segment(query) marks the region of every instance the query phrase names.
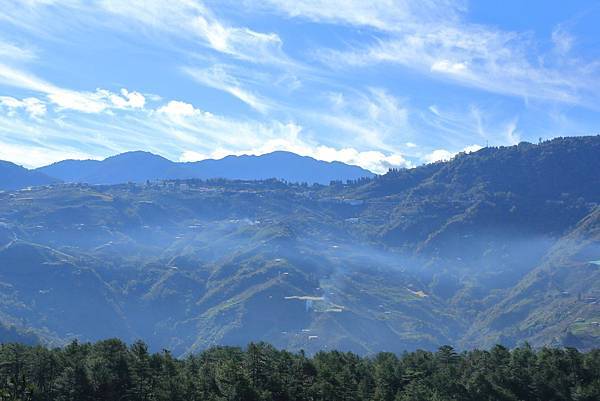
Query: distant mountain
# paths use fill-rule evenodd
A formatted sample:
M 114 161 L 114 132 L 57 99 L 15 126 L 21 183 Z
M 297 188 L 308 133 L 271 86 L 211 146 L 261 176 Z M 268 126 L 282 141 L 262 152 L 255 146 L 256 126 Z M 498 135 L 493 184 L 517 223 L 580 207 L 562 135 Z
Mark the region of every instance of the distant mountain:
M 52 178 L 41 172 L 29 170 L 10 162 L 0 161 L 0 190 L 11 190 L 20 189 L 32 186 L 46 185 L 58 182 L 59 180 L 55 178 Z
M 99 166 L 101 162 L 97 160 L 64 160 L 35 170 L 52 177 L 61 177 L 60 179 L 65 182 L 79 182 L 94 172 Z
M 185 174 L 180 177 L 177 173 L 178 164 L 160 156 L 148 152 L 136 151 L 121 154 L 107 158 L 101 161 L 95 160 L 66 160 L 42 167 L 36 170 L 66 182 L 77 182 L 93 184 L 115 184 L 131 182 L 143 182 L 147 180 L 184 178 Z
M 373 177 L 373 173 L 357 166 L 350 165 L 335 161 L 331 162 L 320 161 L 310 157 L 302 156 L 289 152 L 277 151 L 259 156 L 244 155 L 240 156 L 230 156 L 217 160 L 205 160 L 188 164 L 189 168 L 198 172 L 197 178 L 210 178 L 214 177 L 230 179 L 255 180 L 274 178 L 284 179 L 289 182 L 302 182 L 328 184 L 332 181 L 340 181 L 353 180 L 365 177 Z
M 596 203 L 600 198 L 600 136 L 560 138 L 537 145 L 525 142 L 509 147 L 485 148 L 473 153 L 459 155 L 449 162 L 431 164 L 408 170 L 394 170 L 356 189 L 354 196 L 366 199 L 374 197 L 387 196 L 398 200 L 395 210 L 381 231 L 383 238 L 391 245 L 419 243 L 420 248 L 440 249 L 444 248 L 457 249 L 458 243 L 467 230 L 481 229 L 496 237 L 500 232 L 506 235 L 514 235 L 515 231 L 524 234 L 542 233 L 554 235 L 569 224 L 573 224 L 582 218 L 587 209 L 576 207 L 584 200 Z M 433 216 L 439 216 L 437 221 Z
M 222 159 L 183 163 L 173 162 L 155 154 L 139 151 L 120 154 L 101 161 L 87 160 L 65 160 L 36 170 L 66 182 L 79 182 L 93 184 L 113 184 L 131 182 L 140 182 L 167 179 L 202 179 L 217 178 L 251 180 L 258 180 L 276 178 L 292 182 L 301 182 L 327 184 L 331 181 L 340 180 L 344 181 L 373 176 L 371 172 L 356 166 L 349 165 L 339 162 L 326 162 L 288 152 L 279 151 L 259 156 L 228 156 Z

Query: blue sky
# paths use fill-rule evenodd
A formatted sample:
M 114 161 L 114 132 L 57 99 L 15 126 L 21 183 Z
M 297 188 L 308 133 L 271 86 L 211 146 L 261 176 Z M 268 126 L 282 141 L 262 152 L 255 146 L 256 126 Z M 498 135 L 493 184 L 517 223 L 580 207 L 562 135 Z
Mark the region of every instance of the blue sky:
M 382 0 L 171 0 L 167 1 L 75 0 L 6 0 L 0 10 L 0 157 L 32 168 L 67 158 L 102 158 L 128 150 L 147 150 L 177 161 L 190 161 L 236 154 L 259 154 L 282 149 L 324 160 L 339 160 L 383 173 L 390 167 L 408 167 L 450 157 L 457 152 L 474 150 L 486 145 L 506 145 L 561 136 L 598 134 L 600 129 L 600 1 L 518 0 L 489 1 L 435 0 L 406 1 Z

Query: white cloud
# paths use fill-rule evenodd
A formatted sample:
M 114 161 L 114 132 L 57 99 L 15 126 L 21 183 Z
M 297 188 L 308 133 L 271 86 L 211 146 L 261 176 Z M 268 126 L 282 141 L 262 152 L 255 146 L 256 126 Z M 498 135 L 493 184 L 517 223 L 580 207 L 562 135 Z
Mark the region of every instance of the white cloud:
M 195 31 L 215 50 L 233 56 L 242 60 L 250 61 L 258 63 L 281 63 L 287 60 L 281 50 L 282 42 L 279 36 L 274 33 L 265 33 L 257 32 L 247 28 L 231 27 L 226 26 L 216 19 L 205 16 L 197 16 L 194 21 Z
M 158 112 L 167 115 L 171 119 L 177 120 L 183 117 L 190 117 L 203 112 L 194 108 L 194 106 L 188 103 L 180 101 L 169 101 L 167 104 L 157 109 Z
M 203 160 L 211 158 L 211 157 L 194 151 L 188 150 L 184 150 L 181 154 L 178 160 L 180 162 L 194 162 Z
M 105 97 L 109 99 L 115 107 L 120 108 L 143 108 L 146 102 L 145 97 L 140 93 L 135 91 L 131 92 L 124 88 L 121 88 L 121 97 L 115 94 L 105 90 L 98 91 L 105 95 Z
M 367 66 L 382 63 L 391 63 L 442 79 L 450 80 L 459 84 L 505 95 L 528 97 L 562 102 L 582 104 L 588 107 L 595 107 L 599 88 L 594 59 L 588 62 L 572 57 L 566 60 L 561 58 L 570 50 L 574 39 L 562 29 L 556 29 L 552 36 L 559 55 L 540 53 L 531 33 L 512 32 L 465 22 L 462 6 L 451 1 L 430 1 L 428 5 L 438 5 L 440 10 L 452 10 L 451 18 L 445 18 L 443 14 L 431 11 L 431 7 L 415 10 L 401 2 L 395 4 L 406 23 L 385 22 L 384 17 L 362 19 L 359 15 L 360 8 L 354 8 L 353 17 L 344 17 L 344 23 L 377 27 L 385 31 L 385 35 L 377 35 L 371 43 L 363 46 L 354 44 L 346 50 L 333 49 L 316 51 L 316 56 L 330 67 L 339 69 L 345 66 Z M 315 19 L 314 14 L 317 10 L 310 12 L 303 7 L 295 8 L 287 2 L 280 2 L 288 5 L 286 9 L 292 9 L 291 15 L 301 15 Z M 336 22 L 332 16 L 326 20 Z M 309 2 L 302 2 L 306 7 Z
M 88 92 L 79 92 L 57 87 L 34 76 L 22 71 L 0 64 L 0 81 L 6 85 L 13 86 L 36 91 L 45 94 L 51 102 L 61 108 L 75 110 L 85 112 L 99 112 L 104 110 L 106 106 L 101 100 L 98 95 Z
M 288 151 L 326 161 L 339 161 L 360 166 L 374 172 L 384 173 L 391 167 L 405 167 L 411 164 L 399 153 L 376 151 L 361 151 L 351 147 L 339 148 L 320 144 L 303 135 L 303 128 L 294 123 L 242 121 L 229 119 L 211 114 L 196 108 L 192 105 L 181 101 L 171 101 L 157 110 L 158 114 L 167 118 L 161 122 L 167 125 L 161 129 L 169 133 L 184 143 L 178 157 L 180 161 L 195 161 L 210 158 L 220 158 L 232 154 L 237 155 L 246 154 L 259 155 L 279 150 Z
M 265 115 L 259 121 L 211 114 L 186 102 L 163 100 L 124 89 L 114 92 L 94 86 L 78 91 L 59 87 L 10 64 L 36 57 L 29 49 L 19 53 L 16 45 L 0 46 L 0 83 L 37 92 L 36 97 L 49 110 L 48 117 L 65 124 L 75 137 L 93 133 L 95 147 L 104 144 L 113 151 L 154 147 L 167 155 L 190 158 L 208 155 L 281 149 L 300 152 L 314 157 L 356 163 L 375 171 L 384 171 L 387 166 L 409 165 L 405 158 L 423 158 L 423 149 L 439 151 L 431 159 L 447 156 L 467 144 L 489 139 L 496 143 L 516 143 L 521 139 L 516 119 L 500 105 L 502 116 L 495 115 L 489 103 L 486 110 L 447 110 L 448 104 L 431 105 L 429 111 L 412 109 L 408 100 L 402 99 L 383 89 L 349 89 L 346 85 L 360 86 L 363 80 L 348 81 L 361 74 L 344 75 L 330 70 L 283 68 L 269 69 L 268 63 L 282 67 L 299 66 L 284 55 L 282 38 L 275 33 L 257 31 L 237 23 L 229 23 L 220 16 L 247 17 L 224 9 L 229 4 L 240 5 L 237 1 L 206 3 L 221 8 L 222 14 L 213 14 L 201 0 L 135 0 L 129 1 L 107 0 L 85 1 L 70 0 L 47 7 L 31 3 L 23 6 L 21 18 L 26 19 L 29 10 L 40 29 L 51 31 L 61 40 L 86 25 L 103 34 L 102 28 L 129 35 L 144 35 L 145 46 L 169 47 L 170 55 L 184 55 L 187 65 L 199 60 L 214 67 L 186 71 L 202 84 L 226 92 Z M 259 10 L 278 13 L 288 17 L 355 28 L 347 49 L 317 52 L 333 68 L 388 63 L 461 84 L 503 94 L 576 102 L 590 98 L 600 81 L 591 79 L 595 71 L 576 59 L 567 59 L 561 64 L 537 52 L 533 34 L 512 32 L 465 22 L 464 2 L 448 0 L 375 0 L 368 2 L 360 0 L 245 0 Z M 555 57 L 570 54 L 574 39 L 561 26 L 552 33 L 556 51 L 548 53 Z M 290 91 L 298 90 L 289 102 L 282 95 L 280 104 L 264 97 L 258 88 L 269 87 L 271 96 L 284 87 Z M 14 21 L 16 6 L 0 15 L 0 22 Z M 11 108 L 43 116 L 40 107 L 36 113 L 21 105 Z M 163 104 L 157 109 L 146 104 L 146 100 Z M 10 52 L 16 53 L 13 59 L 2 58 Z M 349 29 L 339 30 L 341 40 Z M 333 92 L 324 100 L 322 91 Z M 339 43 L 336 37 L 326 43 Z
M 107 109 L 107 104 L 104 100 L 103 96 L 97 93 L 87 92 L 80 92 L 69 90 L 60 89 L 56 88 L 47 94 L 48 98 L 61 110 L 65 109 L 79 111 L 85 113 L 99 113 Z
M 439 72 L 453 74 L 459 74 L 467 69 L 467 64 L 460 62 L 452 62 L 448 60 L 438 60 L 433 63 L 431 67 L 431 71 L 435 72 Z
M 339 161 L 347 164 L 359 166 L 377 174 L 385 174 L 390 168 L 409 167 L 413 165 L 400 154 L 393 154 L 387 155 L 381 152 L 375 151 L 359 151 L 353 148 L 337 148 L 320 145 L 313 145 L 300 141 L 293 141 L 274 139 L 267 142 L 263 145 L 255 149 L 239 150 L 234 151 L 223 149 L 218 149 L 207 154 L 189 150 L 185 150 L 179 157 L 179 161 L 186 162 L 198 161 L 208 159 L 219 159 L 229 155 L 261 155 L 277 151 L 286 151 L 328 162 Z
M 323 146 L 318 146 L 311 156 L 317 159 L 328 161 L 341 161 L 348 164 L 358 165 L 375 173 L 380 174 L 384 174 L 391 168 L 412 167 L 412 163 L 404 158 L 402 154 L 387 154 L 377 151 L 359 151 L 353 148 L 345 148 L 339 149 Z
M 104 89 L 98 89 L 94 92 L 84 91 L 76 91 L 59 87 L 25 71 L 0 63 L 0 84 L 31 90 L 44 94 L 59 109 L 73 110 L 86 113 L 99 113 L 109 109 L 139 108 L 143 108 L 145 103 L 145 99 L 143 95 L 137 92 L 130 92 L 125 89 L 121 89 L 121 95 L 116 94 Z
M 423 157 L 423 161 L 427 163 L 433 163 L 439 161 L 445 161 L 449 160 L 457 154 L 444 149 L 437 149 L 428 154 Z
M 483 146 L 477 144 L 473 144 L 468 146 L 463 149 L 463 152 L 468 153 L 476 152 L 484 147 L 481 147 Z
M 122 97 L 105 89 L 98 89 L 94 92 L 80 91 L 76 91 L 58 88 L 54 88 L 46 94 L 50 100 L 60 109 L 74 110 L 86 113 L 99 113 L 111 109 L 142 108 L 145 103 L 145 99 L 143 95 L 137 92 L 129 92 L 125 89 L 121 89 Z
M 155 152 L 171 159 L 194 160 L 210 157 L 216 158 L 231 154 L 263 154 L 278 150 L 285 150 L 327 161 L 339 161 L 360 166 L 378 173 L 384 173 L 390 167 L 411 166 L 401 153 L 376 150 L 361 150 L 352 146 L 340 147 L 321 144 L 303 131 L 303 127 L 293 122 L 242 120 L 211 114 L 185 102 L 172 100 L 155 109 L 127 107 L 114 108 L 119 114 L 105 113 L 62 113 L 53 118 L 23 119 L 21 115 L 9 116 L 0 116 L 0 143 L 7 145 L 0 157 L 32 167 L 40 166 L 66 158 L 100 158 L 124 151 L 143 149 Z M 20 100 L 2 98 L 3 102 L 21 107 Z M 99 95 L 107 105 L 111 100 L 104 92 Z M 378 108 L 368 112 L 375 117 L 379 114 Z M 126 95 L 122 92 L 121 97 L 126 100 Z
M 422 161 L 428 163 L 432 163 L 440 161 L 447 161 L 451 159 L 460 152 L 452 152 L 445 149 L 437 149 L 422 157 Z M 466 147 L 461 151 L 467 153 L 475 152 L 483 148 L 482 146 L 475 144 Z
M 528 38 L 524 35 L 491 30 L 478 26 L 432 27 L 424 26 L 422 30 L 400 34 L 388 40 L 382 40 L 361 50 L 321 52 L 321 57 L 328 63 L 338 66 L 344 63 L 352 65 L 368 65 L 384 62 L 397 64 L 426 73 L 434 73 L 464 85 L 502 94 L 533 97 L 575 103 L 584 101 L 584 97 L 589 94 L 589 85 L 594 85 L 594 81 L 586 71 L 586 65 L 579 66 L 571 64 L 568 71 L 561 69 L 553 69 L 530 61 L 526 48 L 532 47 Z
M 304 156 L 309 156 L 316 159 L 330 162 L 335 161 L 339 161 L 347 164 L 356 165 L 376 173 L 381 174 L 387 172 L 389 168 L 406 167 L 410 167 L 411 163 L 404 158 L 401 154 L 387 154 L 377 151 L 360 151 L 351 147 L 341 148 L 319 145 L 314 145 L 300 140 L 292 141 L 274 139 L 266 143 L 258 148 L 235 153 L 240 154 L 253 154 L 258 155 L 280 150 L 292 152 Z
M 21 100 L 12 97 L 4 96 L 0 96 L 0 105 L 4 106 L 10 110 L 13 111 L 17 109 L 24 109 L 31 117 L 36 118 L 40 117 L 46 114 L 47 110 L 44 102 L 36 98 L 32 97 L 25 98 Z
M 240 82 L 234 77 L 227 72 L 225 66 L 219 65 L 215 65 L 210 68 L 203 69 L 193 68 L 184 68 L 183 70 L 197 82 L 203 85 L 226 92 L 240 100 L 259 112 L 264 113 L 270 108 L 269 101 L 258 96 L 249 91 L 242 88 Z
M 188 103 L 180 101 L 173 100 L 157 109 L 155 113 L 151 113 L 151 122 L 153 129 L 168 133 L 186 146 L 190 150 L 204 154 L 210 154 L 216 149 L 224 149 L 231 151 L 253 149 L 257 148 L 276 139 L 289 142 L 295 141 L 301 129 L 298 125 L 291 123 L 283 123 L 276 120 L 265 121 L 243 120 L 216 115 L 199 109 Z M 188 145 L 194 145 L 197 149 L 191 149 Z

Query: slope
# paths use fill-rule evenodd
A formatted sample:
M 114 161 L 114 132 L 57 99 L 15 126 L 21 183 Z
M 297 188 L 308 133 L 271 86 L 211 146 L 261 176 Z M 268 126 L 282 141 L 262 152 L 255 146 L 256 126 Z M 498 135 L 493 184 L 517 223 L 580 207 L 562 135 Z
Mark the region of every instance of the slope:
M 40 172 L 28 170 L 22 167 L 12 163 L 4 161 L 0 161 L 0 190 L 15 190 L 22 189 L 33 186 L 47 185 L 59 182 L 59 180 L 48 176 Z

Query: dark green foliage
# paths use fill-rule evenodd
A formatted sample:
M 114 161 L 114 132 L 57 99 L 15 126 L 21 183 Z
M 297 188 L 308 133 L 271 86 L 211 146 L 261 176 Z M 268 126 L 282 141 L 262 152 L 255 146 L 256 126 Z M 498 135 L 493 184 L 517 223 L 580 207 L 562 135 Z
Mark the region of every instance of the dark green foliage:
M 63 348 L 50 349 L 16 344 L 0 345 L 0 400 L 49 400 L 212 401 L 301 401 L 305 400 L 358 401 L 448 401 L 452 400 L 477 401 L 499 400 L 588 401 L 600 399 L 600 350 L 581 353 L 574 349 L 543 348 L 535 351 L 527 345 L 511 350 L 497 346 L 488 351 L 477 350 L 458 354 L 452 347 L 444 346 L 436 352 L 418 351 L 397 356 L 391 353 L 381 353 L 369 358 L 337 351 L 321 352 L 309 359 L 302 353 L 280 351 L 265 343 L 252 343 L 244 349 L 233 347 L 216 347 L 183 359 L 176 359 L 167 351 L 151 354 L 144 343 L 138 341 L 129 347 L 118 340 L 106 340 L 94 344 L 74 342 Z

